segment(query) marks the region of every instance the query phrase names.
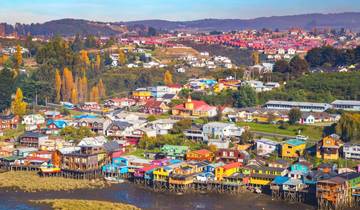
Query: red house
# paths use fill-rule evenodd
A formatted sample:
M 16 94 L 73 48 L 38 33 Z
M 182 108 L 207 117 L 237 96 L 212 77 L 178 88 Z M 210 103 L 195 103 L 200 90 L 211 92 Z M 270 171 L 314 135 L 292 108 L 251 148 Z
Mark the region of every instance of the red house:
M 162 114 L 168 110 L 170 108 L 162 101 L 157 101 L 154 99 L 150 99 L 148 100 L 147 100 L 143 108 L 143 112 L 149 114 Z
M 19 123 L 19 118 L 18 116 L 10 115 L 0 115 L 0 132 L 1 130 L 10 129 L 16 129 Z
M 215 152 L 215 158 L 217 162 L 221 162 L 219 161 L 226 163 L 239 162 L 244 163 L 247 158 L 247 156 L 245 153 L 235 149 L 221 149 Z

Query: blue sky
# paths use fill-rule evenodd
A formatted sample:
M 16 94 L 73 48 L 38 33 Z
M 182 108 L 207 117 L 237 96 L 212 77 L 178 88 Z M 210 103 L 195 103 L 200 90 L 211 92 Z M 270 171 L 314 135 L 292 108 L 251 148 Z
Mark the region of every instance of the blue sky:
M 192 20 L 206 18 L 240 18 L 244 19 L 267 16 L 312 13 L 330 13 L 350 11 L 353 12 L 360 12 L 360 0 L 55 0 L 0 0 L 0 22 L 5 22 L 12 23 L 19 22 L 23 23 L 38 22 L 43 22 L 56 19 L 67 18 L 77 18 L 104 21 L 121 21 L 151 19 L 182 20 Z

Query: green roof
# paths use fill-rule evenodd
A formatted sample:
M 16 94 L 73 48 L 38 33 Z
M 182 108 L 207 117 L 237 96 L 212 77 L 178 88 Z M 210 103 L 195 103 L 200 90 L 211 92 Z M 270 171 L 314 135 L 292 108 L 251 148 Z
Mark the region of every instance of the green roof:
M 297 139 L 292 139 L 288 140 L 284 143 L 289 144 L 295 146 L 300 146 L 298 145 L 306 144 L 305 141 Z

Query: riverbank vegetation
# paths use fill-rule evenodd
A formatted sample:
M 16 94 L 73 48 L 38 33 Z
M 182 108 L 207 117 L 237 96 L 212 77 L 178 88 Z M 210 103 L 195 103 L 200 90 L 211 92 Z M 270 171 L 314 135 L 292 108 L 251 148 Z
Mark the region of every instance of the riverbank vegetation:
M 47 199 L 45 200 L 31 200 L 32 203 L 49 205 L 55 210 L 109 210 L 139 210 L 141 209 L 137 207 L 132 205 L 127 204 L 110 202 L 104 201 L 86 200 L 64 199 Z
M 65 191 L 83 189 L 89 189 L 102 188 L 106 185 L 105 181 L 99 180 L 82 180 L 68 179 L 60 177 L 42 177 L 38 176 L 36 172 L 18 171 L 9 171 L 11 172 L 0 173 L 0 188 L 12 188 L 27 192 L 46 191 Z

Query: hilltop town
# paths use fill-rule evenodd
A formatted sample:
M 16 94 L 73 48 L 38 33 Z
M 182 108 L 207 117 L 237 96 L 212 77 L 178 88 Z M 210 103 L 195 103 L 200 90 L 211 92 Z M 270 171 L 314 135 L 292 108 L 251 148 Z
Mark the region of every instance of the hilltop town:
M 360 64 L 360 34 L 347 30 L 320 30 L 307 31 L 299 28 L 283 31 L 266 29 L 203 33 L 158 31 L 154 28 L 137 29 L 121 26 L 121 36 L 100 36 L 79 34 L 75 36 L 44 36 L 18 35 L 16 31 L 8 33 L 3 23 L 0 27 L 0 125 L 0 176 L 21 171 L 37 172 L 36 177 L 53 179 L 92 180 L 102 187 L 102 182 L 119 183 L 126 181 L 143 186 L 158 192 L 181 193 L 198 192 L 240 194 L 245 191 L 267 194 L 275 199 L 308 204 L 324 209 L 340 209 L 346 207 L 359 207 L 360 203 L 360 98 L 359 94 Z M 15 183 L 5 184 L 0 180 L 0 187 L 17 187 Z

